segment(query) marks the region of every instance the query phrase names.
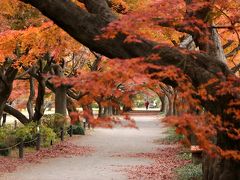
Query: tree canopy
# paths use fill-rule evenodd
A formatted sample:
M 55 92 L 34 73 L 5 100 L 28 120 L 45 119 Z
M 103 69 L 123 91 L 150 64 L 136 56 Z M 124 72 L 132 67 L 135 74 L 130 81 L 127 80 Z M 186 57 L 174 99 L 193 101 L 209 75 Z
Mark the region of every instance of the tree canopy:
M 129 100 L 132 92 L 130 84 L 143 84 L 141 80 L 146 79 L 148 88 L 165 93 L 174 92 L 177 98 L 178 110 L 178 117 L 166 117 L 167 121 L 176 125 L 179 131 L 187 136 L 193 133 L 197 138 L 199 143 L 209 155 L 218 156 L 212 161 L 208 155 L 204 167 L 205 179 L 236 179 L 240 177 L 237 171 L 240 159 L 239 122 L 240 118 L 239 109 L 239 56 L 240 42 L 239 1 L 235 0 L 200 0 L 149 1 L 113 0 L 27 0 L 17 1 L 2 0 L 2 6 L 5 10 L 0 13 L 1 24 L 0 45 L 0 58 L 2 62 L 2 79 L 7 79 L 0 86 L 0 93 L 6 95 L 0 99 L 1 108 L 0 113 L 7 108 L 6 103 L 11 93 L 12 83 L 19 72 L 24 71 L 38 81 L 38 99 L 33 117 L 37 120 L 41 117 L 45 91 L 45 85 L 54 92 L 56 97 L 65 97 L 59 101 L 65 101 L 71 104 L 69 97 L 80 100 L 87 106 L 89 101 L 109 101 L 113 102 Z M 84 46 L 89 48 L 89 55 L 92 59 L 88 68 L 88 72 L 82 71 L 79 64 L 74 59 L 75 54 L 81 55 L 79 51 Z M 119 85 L 128 87 L 128 91 L 122 90 Z M 100 55 L 113 60 L 106 62 Z M 59 112 L 64 113 L 65 106 L 61 106 Z M 22 10 L 21 6 L 27 9 L 22 13 L 17 12 Z M 66 59 L 72 59 L 67 66 Z M 229 168 L 229 163 L 233 164 L 233 168 Z M 58 100 L 55 105 L 61 104 Z M 45 16 L 40 15 L 40 11 Z

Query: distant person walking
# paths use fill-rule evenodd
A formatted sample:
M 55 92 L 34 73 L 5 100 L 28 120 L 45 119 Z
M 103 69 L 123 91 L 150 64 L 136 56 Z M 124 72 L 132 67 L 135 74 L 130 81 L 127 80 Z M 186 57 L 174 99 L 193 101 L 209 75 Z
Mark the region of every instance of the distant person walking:
M 149 102 L 147 100 L 145 103 L 146 110 L 148 110 Z

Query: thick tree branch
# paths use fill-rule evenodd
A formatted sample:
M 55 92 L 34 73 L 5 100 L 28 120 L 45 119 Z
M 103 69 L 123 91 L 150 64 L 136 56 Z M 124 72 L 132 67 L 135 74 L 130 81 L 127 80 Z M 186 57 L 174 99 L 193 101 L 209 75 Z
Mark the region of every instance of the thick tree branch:
M 85 6 L 90 13 L 101 15 L 103 18 L 112 19 L 112 20 L 116 19 L 115 15 L 113 14 L 111 8 L 110 10 L 109 3 L 108 4 L 107 0 L 83 0 L 85 5 Z
M 67 32 L 73 37 L 87 47 L 96 52 L 100 54 L 103 54 L 108 57 L 113 58 L 117 57 L 122 58 L 128 58 L 142 56 L 147 56 L 156 43 L 150 42 L 143 40 L 144 43 L 135 43 L 125 44 L 123 41 L 125 40 L 125 36 L 120 34 L 116 38 L 112 39 L 100 40 L 96 40 L 96 36 L 102 34 L 102 28 L 105 28 L 109 23 L 113 21 L 114 17 L 104 18 L 101 15 L 91 14 L 80 8 L 76 5 L 70 1 L 60 0 L 46 0 L 42 1 L 36 0 L 27 0 L 25 1 L 34 6 L 38 9 L 45 15 L 51 19 L 59 26 Z
M 18 119 L 22 124 L 26 124 L 29 123 L 29 120 L 26 116 L 16 109 L 6 104 L 4 108 L 4 111 Z

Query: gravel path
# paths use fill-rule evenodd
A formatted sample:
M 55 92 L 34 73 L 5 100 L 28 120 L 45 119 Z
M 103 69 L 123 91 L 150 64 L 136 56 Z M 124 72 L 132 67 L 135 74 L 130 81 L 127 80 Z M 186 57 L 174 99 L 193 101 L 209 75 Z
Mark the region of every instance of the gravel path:
M 132 153 L 136 153 L 151 152 L 161 145 L 154 144 L 154 140 L 156 140 L 163 136 L 163 132 L 165 129 L 159 120 L 159 116 L 155 115 L 135 115 L 133 116 L 137 123 L 139 129 L 129 129 L 125 128 L 107 129 L 98 128 L 91 131 L 86 135 L 79 138 L 74 138 L 73 143 L 79 145 L 95 147 L 95 152 L 89 156 L 80 156 L 68 158 L 59 158 L 43 160 L 41 164 L 30 164 L 18 169 L 17 172 L 6 174 L 0 178 L 4 180 L 111 180 L 109 179 L 118 180 L 128 179 L 125 173 L 118 170 L 130 165 L 144 165 L 149 164 L 153 161 L 143 158 L 130 158 L 122 156 L 113 156 L 116 155 L 121 155 Z

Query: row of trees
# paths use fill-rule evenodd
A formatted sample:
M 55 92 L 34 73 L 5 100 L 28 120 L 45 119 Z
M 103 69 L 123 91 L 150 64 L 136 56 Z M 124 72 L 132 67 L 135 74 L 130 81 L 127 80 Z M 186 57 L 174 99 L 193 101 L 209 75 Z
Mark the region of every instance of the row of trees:
M 238 60 L 239 41 L 239 2 L 235 0 L 200 0 L 149 1 L 141 2 L 137 1 L 93 0 L 68 1 L 64 0 L 21 0 L 31 6 L 15 1 L 3 0 L 1 7 L 5 8 L 0 15 L 1 22 L 0 47 L 0 56 L 2 60 L 0 86 L 0 117 L 3 110 L 14 115 L 24 123 L 34 120 L 39 120 L 44 112 L 44 103 L 46 91 L 46 87 L 55 94 L 55 107 L 57 113 L 66 114 L 66 106 L 71 116 L 76 118 L 76 105 L 73 99 L 79 100 L 85 110 L 89 110 L 89 104 L 94 101 L 99 104 L 99 110 L 101 115 L 102 107 L 111 106 L 118 110 L 120 103 L 131 106 L 131 95 L 143 88 L 149 88 L 157 93 L 163 102 L 167 96 L 169 107 L 169 115 L 179 115 L 175 117 L 167 117 L 168 122 L 175 124 L 181 133 L 195 135 L 206 153 L 203 165 L 204 179 L 239 179 L 240 154 L 239 128 L 239 77 L 235 74 L 239 69 Z M 28 102 L 29 118 L 24 117 L 20 112 L 6 104 L 12 91 L 12 84 L 17 79 L 27 83 L 29 95 Z M 35 107 L 33 113 L 34 86 L 37 81 L 37 91 Z M 106 112 L 111 112 L 111 109 L 105 108 Z M 110 57 L 114 60 L 105 60 Z M 83 113 L 89 118 L 89 114 Z M 86 50 L 84 46 L 91 50 Z M 39 10 L 44 16 L 40 15 Z M 56 25 L 49 20 L 50 18 Z
M 0 116 L 4 111 L 14 116 L 22 123 L 26 124 L 32 121 L 40 121 L 44 113 L 47 106 L 50 106 L 54 97 L 55 101 L 55 113 L 66 115 L 66 110 L 73 121 L 79 121 L 78 110 L 80 104 L 85 111 L 83 115 L 91 119 L 93 124 L 100 120 L 93 119 L 91 105 L 93 102 L 97 103 L 99 108 L 99 117 L 120 113 L 120 106 L 125 106 L 126 111 L 131 105 L 131 98 L 136 91 L 145 88 L 149 83 L 142 71 L 137 72 L 133 69 L 136 67 L 137 62 L 121 62 L 111 61 L 107 58 L 90 50 L 77 42 L 62 30 L 45 17 L 41 15 L 38 11 L 17 1 L 7 1 L 1 1 L 1 6 L 5 8 L 1 15 L 3 29 L 0 36 L 1 42 L 0 46 L 1 58 L 1 92 L 1 107 Z M 117 13 L 123 11 L 125 6 L 117 3 L 110 3 Z M 28 111 L 28 118 L 19 110 L 26 107 Z M 123 73 L 124 67 L 128 66 L 129 72 Z M 114 123 L 109 119 L 107 119 L 110 124 Z M 145 79 L 144 82 L 140 79 Z

